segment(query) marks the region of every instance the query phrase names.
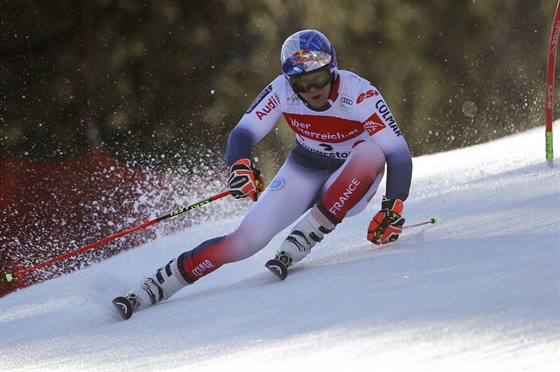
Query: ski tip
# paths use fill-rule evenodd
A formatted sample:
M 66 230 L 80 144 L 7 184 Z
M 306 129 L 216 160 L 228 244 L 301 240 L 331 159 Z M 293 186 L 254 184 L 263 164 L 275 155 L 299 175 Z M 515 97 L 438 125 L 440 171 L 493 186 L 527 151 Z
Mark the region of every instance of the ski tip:
M 124 297 L 117 297 L 111 301 L 114 304 L 122 318 L 125 320 L 129 319 L 132 315 L 133 311 L 133 309 L 132 305 L 129 300 Z
M 288 274 L 288 269 L 285 264 L 281 261 L 276 259 L 270 259 L 265 265 L 269 270 L 281 280 L 285 280 Z

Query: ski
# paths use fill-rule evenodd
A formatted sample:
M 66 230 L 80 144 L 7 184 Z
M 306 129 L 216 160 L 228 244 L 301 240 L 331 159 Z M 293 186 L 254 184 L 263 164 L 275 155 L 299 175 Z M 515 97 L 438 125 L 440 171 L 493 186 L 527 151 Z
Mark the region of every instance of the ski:
M 288 274 L 288 269 L 285 264 L 281 261 L 277 259 L 272 259 L 267 262 L 266 262 L 265 266 L 275 275 L 281 280 L 285 280 Z
M 123 297 L 117 297 L 111 301 L 114 304 L 118 311 L 121 317 L 125 320 L 129 319 L 132 316 L 133 312 L 133 307 L 129 300 L 127 298 Z

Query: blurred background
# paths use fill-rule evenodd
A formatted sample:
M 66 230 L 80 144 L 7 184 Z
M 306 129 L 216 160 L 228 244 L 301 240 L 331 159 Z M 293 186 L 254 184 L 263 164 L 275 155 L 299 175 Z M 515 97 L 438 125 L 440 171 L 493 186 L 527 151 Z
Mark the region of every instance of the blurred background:
M 341 69 L 351 70 L 369 79 L 384 95 L 409 142 L 415 156 L 474 144 L 543 124 L 544 84 L 548 43 L 556 0 L 317 0 L 227 0 L 185 1 L 93 0 L 21 1 L 7 0 L 2 4 L 2 35 L 0 75 L 2 79 L 2 152 L 29 159 L 55 161 L 82 156 L 98 143 L 123 161 L 133 161 L 150 167 L 175 165 L 209 151 L 221 161 L 228 133 L 261 90 L 280 73 L 279 54 L 284 38 L 303 28 L 318 28 L 334 43 Z M 267 141 L 263 153 L 283 153 L 292 146 L 292 136 L 283 125 L 278 128 L 289 140 Z
M 14 269 L 14 262 L 24 267 L 106 236 L 159 213 L 184 205 L 185 197 L 204 197 L 223 188 L 227 172 L 224 158 L 227 135 L 262 89 L 280 73 L 279 53 L 285 37 L 301 29 L 310 28 L 321 30 L 335 46 L 339 68 L 353 71 L 371 81 L 381 91 L 416 156 L 473 145 L 544 124 L 545 81 L 548 45 L 557 0 L 207 0 L 203 1 L 149 0 L 4 0 L 0 6 L 1 29 L 0 60 L 0 110 L 2 169 L 2 201 L 0 223 L 2 273 Z M 295 141 L 289 128 L 281 123 L 258 145 L 254 154 L 258 166 L 270 180 Z M 72 266 L 84 266 L 83 257 Z M 108 247 L 104 257 L 116 252 Z

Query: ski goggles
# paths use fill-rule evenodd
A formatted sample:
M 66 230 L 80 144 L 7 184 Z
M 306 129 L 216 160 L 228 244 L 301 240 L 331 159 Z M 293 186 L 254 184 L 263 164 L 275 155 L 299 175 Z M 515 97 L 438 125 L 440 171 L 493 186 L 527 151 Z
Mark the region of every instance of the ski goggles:
M 289 79 L 290 84 L 295 91 L 301 93 L 305 93 L 309 91 L 313 86 L 320 89 L 326 86 L 331 80 L 331 73 L 328 65 L 321 68 L 307 73 L 291 76 Z

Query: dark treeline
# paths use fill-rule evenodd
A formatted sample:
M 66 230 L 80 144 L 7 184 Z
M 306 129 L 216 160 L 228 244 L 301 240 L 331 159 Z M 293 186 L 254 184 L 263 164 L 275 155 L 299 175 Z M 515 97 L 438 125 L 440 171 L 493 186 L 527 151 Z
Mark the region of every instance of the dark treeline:
M 409 142 L 414 156 L 467 146 L 544 124 L 544 95 L 547 51 L 556 0 L 210 0 L 202 1 L 158 0 L 69 0 L 63 1 L 9 0 L 0 5 L 1 28 L 1 151 L 18 157 L 46 161 L 58 161 L 80 157 L 99 143 L 119 159 L 153 167 L 179 166 L 222 159 L 228 133 L 263 87 L 280 73 L 279 54 L 283 40 L 292 33 L 303 28 L 318 28 L 332 40 L 338 55 L 339 68 L 351 70 L 369 79 L 384 95 Z M 275 165 L 275 159 L 288 151 L 294 140 L 284 124 L 256 149 L 263 163 Z

